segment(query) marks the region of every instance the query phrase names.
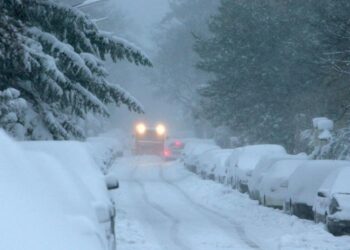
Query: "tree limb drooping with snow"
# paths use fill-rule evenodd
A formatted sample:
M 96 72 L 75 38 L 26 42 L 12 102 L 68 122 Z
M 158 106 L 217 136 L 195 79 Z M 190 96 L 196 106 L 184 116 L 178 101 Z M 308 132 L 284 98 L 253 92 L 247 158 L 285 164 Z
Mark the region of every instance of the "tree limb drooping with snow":
M 20 95 L 28 104 L 28 112 L 20 119 L 26 129 L 25 136 L 29 139 L 60 139 L 85 138 L 84 128 L 87 115 L 91 113 L 108 116 L 107 104 L 126 105 L 131 111 L 143 112 L 141 105 L 134 98 L 118 85 L 110 83 L 106 79 L 108 74 L 102 61 L 109 55 L 113 61 L 126 60 L 137 65 L 151 66 L 150 60 L 136 47 L 124 40 L 106 32 L 100 31 L 87 15 L 76 9 L 47 0 L 0 0 L 0 69 L 0 91 L 9 88 L 19 91 Z

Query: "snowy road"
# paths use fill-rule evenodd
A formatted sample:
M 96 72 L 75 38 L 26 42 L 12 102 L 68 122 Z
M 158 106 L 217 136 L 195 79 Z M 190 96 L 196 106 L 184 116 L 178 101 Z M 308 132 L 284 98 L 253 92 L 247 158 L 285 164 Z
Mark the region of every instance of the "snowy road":
M 241 250 L 262 249 L 266 250 L 279 249 L 346 249 L 344 244 L 349 244 L 349 237 L 335 238 L 323 230 L 320 225 L 314 225 L 310 222 L 302 221 L 285 215 L 278 211 L 260 207 L 242 195 L 232 191 L 215 183 L 201 180 L 183 168 L 181 164 L 165 163 L 154 157 L 132 157 L 119 160 L 112 170 L 119 176 L 121 188 L 113 194 L 118 211 L 117 231 L 118 243 L 118 250 L 136 250 L 140 249 L 157 250 L 209 250 L 234 249 Z M 311 233 L 308 237 L 305 233 Z M 254 216 L 249 216 L 250 212 Z

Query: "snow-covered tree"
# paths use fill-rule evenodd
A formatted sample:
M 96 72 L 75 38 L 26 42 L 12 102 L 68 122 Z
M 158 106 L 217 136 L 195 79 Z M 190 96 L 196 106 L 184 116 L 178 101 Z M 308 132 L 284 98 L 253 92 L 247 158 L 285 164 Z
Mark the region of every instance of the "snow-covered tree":
M 319 10 L 323 10 L 325 5 L 333 5 L 328 1 L 311 0 L 300 2 L 289 0 L 284 1 L 256 0 L 249 1 L 233 0 L 221 0 L 218 14 L 210 19 L 209 24 L 211 34 L 209 38 L 198 37 L 195 50 L 200 57 L 199 68 L 216 76 L 199 90 L 201 97 L 201 111 L 198 115 L 208 119 L 216 126 L 229 126 L 235 134 L 243 137 L 250 143 L 275 143 L 282 144 L 292 151 L 295 147 L 295 136 L 305 128 L 298 124 L 300 117 L 304 117 L 308 120 L 316 116 L 326 116 L 333 119 L 340 102 L 335 102 L 331 96 L 335 94 L 336 84 L 331 84 L 329 71 L 322 67 L 322 54 L 326 51 L 322 39 L 322 31 L 325 27 Z M 330 16 L 335 15 L 335 11 L 327 12 Z M 341 96 L 338 90 L 337 99 Z
M 25 135 L 25 130 L 24 123 L 25 125 L 24 116 L 27 108 L 27 104 L 25 100 L 19 97 L 21 95 L 17 89 L 9 88 L 3 91 L 0 91 L 0 123 L 4 129 L 12 135 L 17 137 L 20 139 L 24 139 Z
M 47 0 L 0 0 L 0 90 L 12 88 L 18 91 L 27 104 L 29 110 L 23 119 L 27 138 L 33 139 L 44 138 L 62 139 L 81 138 L 85 136 L 83 125 L 87 116 L 90 112 L 108 117 L 107 104 L 113 103 L 117 105 L 125 104 L 131 111 L 142 112 L 142 107 L 134 98 L 118 85 L 107 81 L 107 72 L 104 67 L 103 61 L 109 55 L 115 63 L 120 60 L 127 60 L 138 65 L 152 66 L 150 62 L 139 49 L 124 40 L 106 32 L 100 31 L 87 15 L 74 8 Z M 1 122 L 0 126 L 5 126 Z

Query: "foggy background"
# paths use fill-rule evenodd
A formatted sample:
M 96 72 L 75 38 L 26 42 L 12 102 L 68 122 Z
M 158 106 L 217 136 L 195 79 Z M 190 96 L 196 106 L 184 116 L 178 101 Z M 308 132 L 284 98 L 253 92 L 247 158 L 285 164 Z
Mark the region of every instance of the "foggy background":
M 152 62 L 157 50 L 157 40 L 156 36 L 157 28 L 169 10 L 169 6 L 168 1 L 162 0 L 105 0 L 79 9 L 89 14 L 92 18 L 98 20 L 96 23 L 102 29 L 114 33 L 116 36 L 124 38 L 136 46 L 148 56 Z M 107 128 L 119 127 L 126 130 L 131 130 L 134 123 L 141 120 L 153 124 L 160 122 L 167 124 L 170 133 L 176 129 L 177 131 L 191 129 L 185 125 L 181 110 L 173 103 L 169 102 L 169 99 L 163 98 L 157 91 L 150 77 L 156 69 L 155 67 L 148 69 L 136 66 L 126 61 L 115 63 L 108 61 L 106 65 L 110 75 L 109 78 L 110 82 L 119 84 L 144 105 L 145 115 L 140 115 L 130 112 L 124 107 L 110 107 L 112 116 L 108 121 Z M 82 0 L 59 0 L 57 1 L 73 6 L 83 2 Z
M 129 112 L 125 107 L 118 108 L 112 107 L 112 116 L 107 125 L 108 129 L 116 126 L 126 130 L 131 130 L 134 123 L 141 120 L 146 121 L 151 125 L 161 122 L 166 124 L 171 134 L 176 130 L 179 134 L 188 134 L 191 128 L 183 118 L 182 111 L 175 103 L 161 95 L 155 86 L 152 81 L 152 76 L 156 71 L 156 65 L 152 68 L 148 69 L 136 66 L 125 61 L 116 63 L 107 62 L 107 68 L 110 74 L 110 81 L 121 85 L 138 100 L 142 103 L 145 111 L 144 116 Z M 169 6 L 168 1 L 160 0 L 135 0 L 131 1 L 125 0 L 110 0 L 80 9 L 88 13 L 94 18 L 101 20 L 97 22 L 98 26 L 107 31 L 111 31 L 118 36 L 126 39 L 138 47 L 153 60 L 157 52 L 157 31 L 163 19 L 169 10 Z

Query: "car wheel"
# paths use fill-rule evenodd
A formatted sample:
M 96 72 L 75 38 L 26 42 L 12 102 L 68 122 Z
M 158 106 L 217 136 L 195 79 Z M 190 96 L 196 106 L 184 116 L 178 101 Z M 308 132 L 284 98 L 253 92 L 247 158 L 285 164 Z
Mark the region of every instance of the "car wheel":
M 319 222 L 319 220 L 316 212 L 314 210 L 314 223 L 318 224 Z
M 326 227 L 329 232 L 335 236 L 341 236 L 342 234 L 340 230 L 330 223 L 329 218 L 328 220 L 328 215 L 326 212 L 325 217 L 325 221 Z
M 291 199 L 289 202 L 289 213 L 290 215 L 294 215 L 294 211 L 295 213 L 294 209 L 293 204 Z
M 314 219 L 314 223 L 317 224 L 319 223 L 319 218 L 316 211 L 313 211 Z

